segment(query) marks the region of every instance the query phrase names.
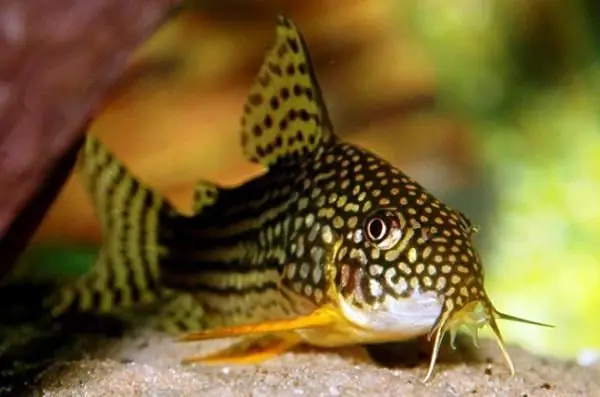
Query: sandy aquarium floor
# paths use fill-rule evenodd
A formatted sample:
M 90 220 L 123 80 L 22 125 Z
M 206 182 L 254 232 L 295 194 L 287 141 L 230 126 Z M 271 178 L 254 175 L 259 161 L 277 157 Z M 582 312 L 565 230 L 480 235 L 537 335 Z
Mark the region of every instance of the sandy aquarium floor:
M 6 334 L 0 346 L 0 353 L 4 355 L 0 370 L 4 395 L 97 397 L 104 396 L 201 396 L 205 397 L 314 396 L 391 396 L 400 397 L 423 396 L 600 396 L 600 368 L 580 367 L 576 363 L 536 357 L 517 347 L 510 348 L 518 374 L 511 379 L 494 342 L 483 339 L 481 349 L 461 348 L 456 352 L 445 351 L 432 381 L 427 386 L 420 382 L 426 371 L 428 353 L 415 344 L 376 346 L 369 354 L 360 347 L 330 351 L 303 349 L 288 353 L 260 365 L 242 366 L 181 366 L 178 361 L 185 356 L 208 352 L 224 346 L 228 341 L 178 344 L 169 336 L 148 331 L 137 331 L 133 334 L 110 337 L 90 334 L 47 336 L 47 331 L 29 327 Z M 17 366 L 13 372 L 6 369 L 7 365 Z M 471 346 L 465 341 L 462 346 Z M 63 346 L 51 348 L 53 344 Z

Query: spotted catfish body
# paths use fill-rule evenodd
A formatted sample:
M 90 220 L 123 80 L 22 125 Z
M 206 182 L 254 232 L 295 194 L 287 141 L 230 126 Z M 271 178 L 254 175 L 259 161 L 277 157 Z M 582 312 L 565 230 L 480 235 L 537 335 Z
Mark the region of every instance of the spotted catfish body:
M 226 188 L 204 181 L 197 184 L 194 216 L 179 215 L 164 199 L 133 177 L 97 139 L 89 136 L 78 163 L 103 223 L 104 244 L 92 274 L 62 288 L 51 301 L 56 315 L 70 308 L 85 311 L 110 311 L 166 296 L 183 298 L 164 312 L 165 322 L 190 330 L 204 328 L 184 335 L 181 340 L 187 341 L 246 335 L 241 343 L 209 357 L 191 358 L 187 362 L 253 362 L 273 356 L 299 343 L 328 346 L 403 340 L 422 335 L 435 336 L 434 351 L 426 380 L 431 376 L 443 334 L 466 324 L 476 335 L 477 329 L 490 324 L 512 369 L 495 319 L 502 318 L 524 321 L 497 311 L 485 293 L 482 264 L 471 239 L 476 230 L 462 213 L 450 208 L 393 165 L 369 151 L 341 140 L 334 132 L 303 38 L 294 24 L 283 16 L 279 18 L 275 43 L 267 53 L 244 108 L 241 133 L 243 149 L 248 159 L 266 166 L 268 172 L 235 188 Z

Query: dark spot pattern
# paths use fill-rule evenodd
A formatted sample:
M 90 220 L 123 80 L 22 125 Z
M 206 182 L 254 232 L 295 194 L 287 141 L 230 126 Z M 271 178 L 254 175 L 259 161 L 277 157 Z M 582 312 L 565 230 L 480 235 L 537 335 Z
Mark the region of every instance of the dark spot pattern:
M 283 17 L 278 23 L 276 41 L 266 55 L 247 100 L 241 122 L 242 130 L 241 134 L 244 151 L 248 159 L 270 165 L 280 161 L 293 162 L 314 151 L 320 143 L 332 140 L 331 129 L 322 130 L 321 125 L 324 118 L 328 119 L 326 108 L 316 93 L 320 92 L 305 43 L 295 25 Z M 302 131 L 299 136 L 296 131 Z M 279 144 L 274 143 L 278 139 Z
M 288 43 L 291 49 L 294 53 L 298 53 L 300 50 L 297 39 L 295 38 L 289 38 L 288 41 Z
M 273 124 L 273 121 L 271 116 L 267 114 L 265 117 L 264 122 L 265 129 L 266 128 L 271 128 Z
M 259 93 L 253 93 L 255 94 L 251 94 L 248 99 L 249 104 L 253 106 L 258 106 L 262 104 L 263 100 L 263 98 L 261 94 Z

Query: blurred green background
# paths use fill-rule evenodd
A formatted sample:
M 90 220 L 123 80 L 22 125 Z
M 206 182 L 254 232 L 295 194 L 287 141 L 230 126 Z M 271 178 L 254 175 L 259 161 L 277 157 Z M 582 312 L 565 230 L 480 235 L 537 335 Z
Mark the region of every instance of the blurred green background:
M 275 11 L 283 10 L 297 22 L 305 34 L 338 134 L 380 153 L 483 226 L 478 237 L 487 273 L 487 289 L 500 311 L 556 325 L 555 330 L 504 322 L 500 325 L 507 339 L 534 351 L 575 358 L 588 348 L 600 351 L 600 61 L 600 7 L 595 1 L 521 0 L 383 0 L 335 2 L 331 1 L 188 1 L 179 15 L 139 50 L 112 103 L 93 128 L 140 178 L 159 190 L 185 211 L 189 206 L 194 181 L 203 178 L 230 185 L 242 182 L 258 171 L 243 159 L 238 143 L 237 124 L 247 91 L 265 49 L 272 41 Z M 88 269 L 100 239 L 98 224 L 79 181 L 72 177 L 44 223 L 16 273 L 16 277 L 61 278 L 75 275 Z

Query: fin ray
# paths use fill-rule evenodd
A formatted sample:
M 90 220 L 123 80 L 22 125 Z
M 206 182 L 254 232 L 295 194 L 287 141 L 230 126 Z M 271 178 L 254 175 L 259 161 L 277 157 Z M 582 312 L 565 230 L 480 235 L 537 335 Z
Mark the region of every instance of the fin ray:
M 121 162 L 95 137 L 88 135 L 80 153 L 77 168 L 92 199 L 95 211 L 101 223 L 103 235 L 103 243 L 91 272 L 62 287 L 47 299 L 46 303 L 55 317 L 69 310 L 84 312 L 99 312 L 104 313 L 128 307 L 138 303 L 149 303 L 155 301 L 162 293 L 159 280 L 160 276 L 159 261 L 162 249 L 158 246 L 158 229 L 161 217 L 175 212 L 163 198 L 132 176 Z
M 268 167 L 284 160 L 293 161 L 294 157 L 314 151 L 334 138 L 332 126 L 310 58 L 309 52 L 301 34 L 292 21 L 280 15 L 278 19 L 275 42 L 265 57 L 253 85 L 244 108 L 244 115 L 242 119 L 242 145 L 247 158 Z
M 258 323 L 249 323 L 225 327 L 210 329 L 197 332 L 192 332 L 181 336 L 178 340 L 181 342 L 185 342 L 241 336 L 261 334 L 270 334 L 297 330 L 301 329 L 323 327 L 330 325 L 335 321 L 336 317 L 334 313 L 327 308 L 320 308 L 307 315 L 299 316 L 288 318 L 272 320 L 268 320 Z
M 224 365 L 257 364 L 269 359 L 276 357 L 302 343 L 300 336 L 292 332 L 273 335 L 263 335 L 256 337 L 247 337 L 229 347 L 205 356 L 193 356 L 187 357 L 182 360 L 182 364 L 186 364 L 199 363 L 211 365 Z

